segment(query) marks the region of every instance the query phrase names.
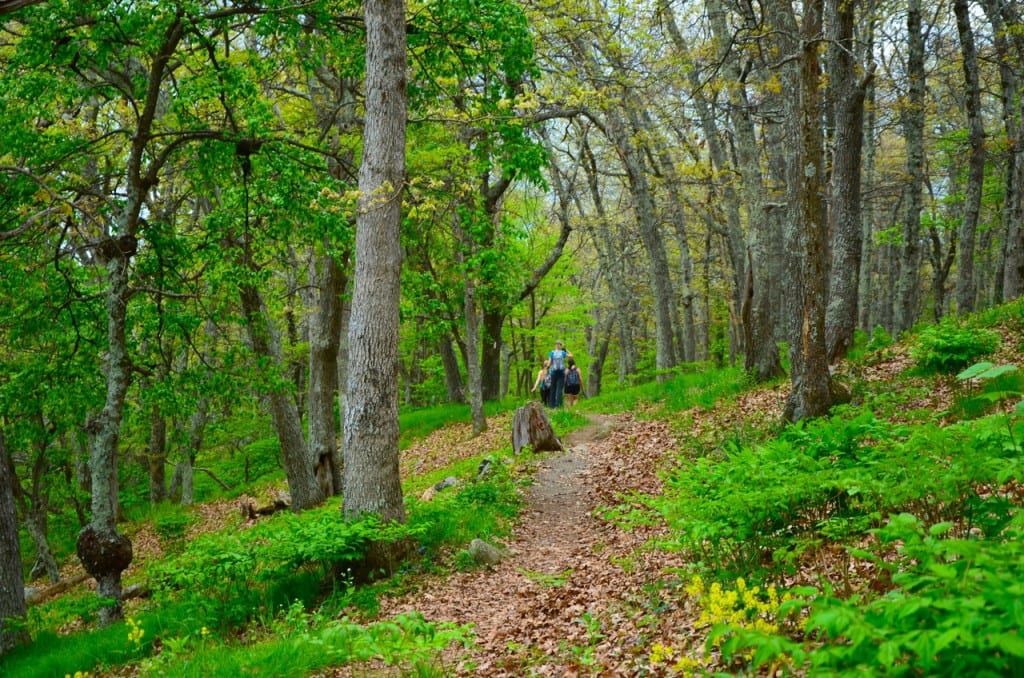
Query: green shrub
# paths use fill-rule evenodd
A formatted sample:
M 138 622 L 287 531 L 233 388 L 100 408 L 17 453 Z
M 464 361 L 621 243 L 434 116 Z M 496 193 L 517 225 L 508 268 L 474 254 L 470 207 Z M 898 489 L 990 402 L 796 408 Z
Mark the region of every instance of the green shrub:
M 171 542 L 179 542 L 184 539 L 188 527 L 194 523 L 195 519 L 190 515 L 181 509 L 154 516 L 153 520 L 154 530 L 162 539 Z
M 437 494 L 431 501 L 426 502 L 413 499 L 408 502 L 409 526 L 416 532 L 421 549 L 429 556 L 446 546 L 455 547 L 466 544 L 474 538 L 486 539 L 506 534 L 513 518 L 518 512 L 522 499 L 507 466 L 493 462 L 490 476 L 478 482 L 466 482 Z
M 827 588 L 822 591 L 800 591 L 805 597 L 788 607 L 803 606 L 809 613 L 800 633 L 805 643 L 745 628 L 722 627 L 714 635 L 727 660 L 744 663 L 749 656 L 755 669 L 790 663 L 803 675 L 970 676 L 1024 675 L 1024 638 L 1019 634 L 1024 622 L 1020 583 L 1024 577 L 1024 541 L 1019 517 L 1008 531 L 992 539 L 958 539 L 946 537 L 953 523 L 926 525 L 910 514 L 899 514 L 876 533 L 882 547 L 897 551 L 895 558 L 870 557 L 879 572 L 891 575 L 892 589 L 884 594 L 838 598 Z
M 915 360 L 919 369 L 926 374 L 936 373 L 951 374 L 963 369 L 983 357 L 992 353 L 999 344 L 1000 335 L 992 330 L 968 326 L 959 326 L 951 322 L 944 322 L 938 325 L 930 326 L 921 331 L 916 344 L 911 350 L 911 355 Z
M 1024 390 L 1024 375 L 1012 364 L 995 365 L 990 362 L 979 362 L 957 374 L 957 379 L 963 386 L 966 392 L 957 400 L 954 412 L 965 418 L 973 418 L 990 412 L 1000 403 L 1009 399 L 1020 398 Z
M 787 429 L 779 438 L 751 448 L 735 443 L 706 457 L 682 461 L 676 472 L 667 479 L 665 495 L 645 499 L 673 527 L 677 546 L 690 554 L 696 564 L 711 569 L 743 574 L 787 563 L 786 553 L 811 540 L 845 539 L 863 534 L 888 515 L 911 510 L 933 522 L 964 516 L 989 531 L 1003 522 L 1007 513 L 997 498 L 978 490 L 1003 482 L 1019 469 L 1019 426 L 1011 427 L 1006 417 L 992 417 L 939 429 L 927 424 L 914 427 L 880 422 L 868 411 L 842 407 L 832 419 L 821 419 Z
M 246 531 L 204 536 L 190 543 L 181 555 L 155 565 L 152 575 L 156 587 L 167 599 L 177 597 L 191 607 L 192 616 L 224 630 L 239 625 L 267 606 L 273 590 L 279 590 L 283 583 L 296 578 L 305 579 L 304 570 L 313 568 L 322 579 L 346 564 L 361 561 L 370 541 L 389 542 L 409 536 L 410 529 L 403 526 L 381 526 L 374 518 L 352 523 L 344 521 L 336 509 L 326 508 L 300 514 L 281 514 Z
M 448 623 L 429 623 L 416 613 L 400 615 L 388 621 L 364 625 L 344 619 L 326 621 L 294 607 L 284 611 L 272 625 L 272 636 L 256 644 L 226 646 L 197 633 L 165 641 L 161 655 L 144 661 L 141 675 L 205 678 L 209 676 L 299 676 L 316 674 L 323 668 L 373 660 L 404 670 L 402 675 L 441 675 L 443 671 L 432 672 L 431 668 L 438 664 L 443 650 L 453 644 L 469 645 L 471 629 Z
M 894 343 L 893 337 L 881 326 L 877 326 L 871 331 L 870 339 L 867 343 L 866 349 L 872 352 L 881 350 L 892 346 Z

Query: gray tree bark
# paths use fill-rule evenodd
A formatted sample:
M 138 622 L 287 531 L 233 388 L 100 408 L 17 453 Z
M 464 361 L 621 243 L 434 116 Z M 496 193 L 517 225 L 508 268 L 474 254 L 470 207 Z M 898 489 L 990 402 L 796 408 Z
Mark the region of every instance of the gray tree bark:
M 907 74 L 909 91 L 907 103 L 901 113 L 902 125 L 906 146 L 906 178 L 903 202 L 903 244 L 899 260 L 899 276 L 893 316 L 893 330 L 895 335 L 912 327 L 918 316 L 921 247 L 920 236 L 922 205 L 922 191 L 924 180 L 924 141 L 926 74 L 924 67 L 925 40 L 922 30 L 922 13 L 921 0 L 908 0 L 907 21 L 908 49 Z
M 401 259 L 400 234 L 402 190 L 405 182 L 406 96 L 407 63 L 406 58 L 405 7 L 403 0 L 367 0 L 365 7 L 366 47 L 366 120 L 362 161 L 359 172 L 359 199 L 356 234 L 354 289 L 349 328 L 349 368 L 344 430 L 344 513 L 349 519 L 372 513 L 387 521 L 406 521 L 399 470 L 398 385 L 398 338 Z M 394 552 L 381 547 L 376 565 L 392 567 Z
M 29 573 L 30 581 L 46 573 L 51 583 L 57 583 L 60 577 L 58 566 L 49 544 L 48 527 L 50 480 L 52 472 L 48 453 L 51 443 L 47 436 L 33 442 L 35 451 L 31 469 L 31 486 L 26 490 L 21 481 L 12 471 L 11 486 L 15 500 L 24 520 L 24 526 L 32 541 L 36 551 L 33 565 Z M 39 414 L 38 426 L 44 427 L 43 416 Z
M 12 466 L 7 454 L 3 433 L 0 431 L 0 657 L 18 645 L 28 640 L 27 634 L 16 624 L 26 616 L 25 593 L 18 530 L 18 522 L 13 489 L 14 476 Z
M 107 286 L 106 305 L 108 325 L 108 338 L 106 367 L 107 385 L 105 404 L 101 412 L 87 424 L 90 433 L 91 521 L 80 533 L 77 542 L 77 552 L 86 570 L 97 582 L 97 596 L 112 600 L 114 604 L 102 606 L 98 614 L 100 626 L 106 626 L 122 618 L 121 591 L 121 574 L 132 561 L 132 545 L 129 539 L 118 532 L 116 522 L 118 507 L 116 476 L 116 462 L 123 411 L 131 374 L 131 364 L 126 341 L 126 314 L 129 297 L 128 280 L 129 259 L 126 253 L 119 248 L 110 252 L 113 256 L 107 261 Z
M 57 583 L 60 579 L 59 568 L 50 548 L 48 536 L 47 513 L 48 507 L 42 506 L 37 510 L 35 501 L 33 501 L 33 507 L 25 517 L 25 526 L 36 550 L 34 562 L 29 574 L 30 580 L 45 574 L 51 583 Z
M 458 357 L 453 347 L 451 337 L 445 335 L 438 340 L 438 349 L 445 375 L 446 390 L 448 402 L 457 403 L 466 403 L 466 395 L 459 365 Z
M 966 108 L 968 128 L 968 141 L 970 146 L 968 180 L 959 237 L 959 258 L 957 272 L 957 311 L 962 314 L 971 312 L 975 309 L 976 295 L 975 264 L 974 259 L 976 235 L 979 220 L 986 159 L 984 123 L 983 123 L 977 54 L 967 0 L 954 0 L 954 11 L 956 16 L 966 93 Z
M 167 460 L 167 421 L 157 405 L 153 405 L 150 412 L 150 433 L 146 460 L 149 479 L 150 497 L 151 504 L 155 505 L 167 500 L 167 492 L 165 464 Z
M 340 494 L 342 474 L 337 438 L 335 407 L 338 390 L 338 345 L 337 338 L 342 330 L 342 296 L 346 283 L 344 272 L 331 253 L 327 251 L 310 270 L 311 286 L 317 293 L 317 306 L 310 319 L 309 334 L 309 437 L 310 455 L 321 490 L 326 497 Z
M 801 134 L 800 145 L 800 163 L 802 178 L 799 186 L 800 222 L 805 247 L 802 253 L 802 301 L 799 345 L 790 353 L 799 355 L 800 369 L 794 367 L 791 374 L 793 388 L 785 407 L 784 417 L 791 422 L 826 414 L 832 405 L 831 385 L 825 333 L 825 312 L 827 289 L 827 219 L 824 198 L 824 165 L 820 94 L 821 76 L 819 48 L 823 22 L 824 0 L 813 0 L 805 4 L 801 28 L 799 109 Z
M 271 416 L 272 424 L 278 439 L 292 503 L 291 508 L 296 512 L 315 506 L 323 502 L 325 495 L 317 481 L 314 464 L 305 440 L 297 402 L 290 394 L 277 387 L 264 394 Z M 283 378 L 287 368 L 284 363 L 279 335 L 269 318 L 260 293 L 252 284 L 245 284 L 240 291 L 242 310 L 246 319 L 246 327 L 253 352 L 258 356 L 265 358 Z
M 873 77 L 874 63 L 870 66 L 864 77 L 858 80 L 854 48 L 854 21 L 859 2 L 855 0 L 830 0 L 829 9 L 832 19 L 833 33 L 829 51 L 831 99 L 835 124 L 830 198 L 831 202 L 832 250 L 826 323 L 826 338 L 828 361 L 833 363 L 844 357 L 852 346 L 858 317 L 859 289 L 863 243 L 861 204 L 861 164 L 863 145 L 864 104 L 865 93 Z
M 633 334 L 633 325 L 631 311 L 632 298 L 626 280 L 622 250 L 615 243 L 612 228 L 604 203 L 599 184 L 600 180 L 597 163 L 591 148 L 585 142 L 582 149 L 583 165 L 586 176 L 590 195 L 597 217 L 590 229 L 601 268 L 607 280 L 607 285 L 612 298 L 619 349 L 618 381 L 623 384 L 628 376 L 636 372 L 637 359 Z
M 1005 301 L 1015 299 L 1024 293 L 1024 187 L 1024 162 L 1019 158 L 1024 137 L 1024 103 L 1020 99 L 1020 84 L 1019 65 L 1024 59 L 1024 37 L 1014 34 L 1011 38 L 1006 26 L 1020 24 L 1019 12 L 1015 11 L 1016 4 L 1005 0 L 986 0 L 981 3 L 992 27 L 993 40 L 999 69 L 1003 130 L 1008 143 L 1004 168 L 1004 199 L 1001 216 L 1004 232 L 1002 288 L 1000 298 Z
M 773 279 L 780 279 L 771 271 L 770 242 L 779 235 L 773 228 L 766 204 L 764 178 L 751 110 L 743 85 L 744 75 L 739 56 L 731 47 L 733 37 L 727 23 L 726 12 L 721 0 L 710 0 L 707 4 L 708 18 L 714 37 L 718 60 L 727 76 L 731 118 L 734 132 L 737 167 L 740 173 L 743 200 L 748 216 L 748 223 L 744 270 L 746 274 L 742 289 L 741 322 L 743 329 L 744 369 L 758 381 L 767 381 L 783 375 L 778 346 L 775 336 L 775 321 L 772 311 Z
M 876 249 L 873 242 L 875 218 L 874 202 L 869 200 L 864 203 L 862 208 L 861 271 L 858 296 L 859 304 L 858 326 L 865 332 L 872 331 L 876 323 L 876 305 L 873 299 L 876 253 Z M 870 81 L 865 90 L 865 99 L 866 119 L 864 127 L 862 186 L 864 195 L 873 192 L 875 181 L 875 133 L 877 120 L 874 79 Z M 869 20 L 862 40 L 863 44 L 864 61 L 872 60 L 874 41 L 875 20 Z M 868 3 L 867 13 L 872 16 L 874 11 L 874 0 Z
M 648 176 L 648 169 L 643 150 L 634 141 L 634 137 L 641 131 L 635 111 L 630 111 L 628 124 L 618 110 L 608 110 L 607 115 L 608 131 L 625 169 L 642 242 L 647 253 L 648 275 L 653 297 L 656 347 L 655 363 L 659 381 L 666 379 L 665 372 L 677 364 L 672 323 L 672 309 L 675 297 L 668 259 L 655 208 L 655 204 Z
M 474 357 L 480 355 L 481 317 L 477 296 L 476 272 L 471 261 L 479 249 L 473 238 L 465 229 L 458 214 L 452 216 L 452 227 L 456 242 L 462 243 L 456 254 L 456 261 L 462 269 L 464 278 L 463 293 L 463 311 L 466 334 L 465 346 L 468 358 L 466 362 L 467 378 L 467 388 L 470 406 L 473 436 L 487 431 L 487 423 L 483 407 L 485 391 L 483 385 L 484 377 L 483 360 L 478 362 Z M 485 331 L 484 342 L 486 343 L 493 335 Z
M 697 352 L 695 300 L 696 294 L 693 288 L 694 276 L 694 269 L 684 208 L 685 202 L 680 190 L 681 181 L 673 158 L 665 141 L 658 133 L 648 111 L 642 109 L 638 115 L 640 125 L 648 144 L 652 146 L 651 153 L 659 165 L 658 169 L 669 197 L 665 202 L 664 211 L 674 229 L 679 250 L 680 278 L 680 300 L 682 308 L 681 326 L 677 332 L 677 343 L 676 360 L 686 362 L 695 362 Z M 672 308 L 678 310 L 678 306 L 673 300 Z

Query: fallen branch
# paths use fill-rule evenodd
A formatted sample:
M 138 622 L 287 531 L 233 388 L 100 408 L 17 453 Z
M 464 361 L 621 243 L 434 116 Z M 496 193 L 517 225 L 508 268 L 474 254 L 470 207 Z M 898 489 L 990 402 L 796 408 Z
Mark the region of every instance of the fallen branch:
M 63 579 L 52 585 L 46 588 L 36 590 L 26 597 L 26 605 L 34 605 L 40 603 L 64 592 L 84 582 L 89 579 L 89 575 L 85 573 L 81 573 L 74 576 Z

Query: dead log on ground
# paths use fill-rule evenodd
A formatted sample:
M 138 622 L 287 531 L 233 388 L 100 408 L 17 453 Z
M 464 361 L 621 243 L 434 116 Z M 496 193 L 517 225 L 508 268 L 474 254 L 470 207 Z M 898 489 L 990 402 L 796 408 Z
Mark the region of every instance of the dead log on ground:
M 534 452 L 547 451 L 560 451 L 564 449 L 561 442 L 554 432 L 547 414 L 541 404 L 536 401 L 532 401 L 526 405 L 516 410 L 513 420 L 512 442 L 514 454 L 518 454 L 523 447 L 529 445 Z
M 49 599 L 81 584 L 89 579 L 89 575 L 85 573 L 80 574 L 62 579 L 55 584 L 43 589 L 35 589 L 30 595 L 26 596 L 26 605 L 34 605 Z
M 286 510 L 291 507 L 291 497 L 285 492 L 276 492 L 272 498 L 270 503 L 261 507 L 258 507 L 254 498 L 244 495 L 240 498 L 239 503 L 240 512 L 244 520 L 251 521 L 255 520 L 260 516 L 265 516 L 272 515 L 280 511 Z

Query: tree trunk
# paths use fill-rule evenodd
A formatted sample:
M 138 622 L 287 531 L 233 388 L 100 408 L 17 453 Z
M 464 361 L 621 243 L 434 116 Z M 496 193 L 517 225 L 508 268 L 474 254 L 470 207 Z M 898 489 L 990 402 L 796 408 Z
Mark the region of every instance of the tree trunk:
M 406 522 L 399 469 L 398 386 L 398 340 L 401 260 L 401 197 L 405 178 L 406 94 L 406 56 L 405 9 L 403 0 L 368 0 L 365 4 L 366 52 L 366 119 L 362 160 L 359 172 L 359 206 L 357 218 L 354 284 L 349 331 L 349 367 L 344 432 L 344 515 L 351 520 L 365 514 L 376 514 L 386 521 Z M 384 546 L 373 550 L 373 565 L 391 569 L 397 552 Z
M 668 196 L 665 211 L 674 229 L 678 244 L 681 276 L 681 287 L 680 304 L 672 304 L 673 310 L 682 305 L 682 315 L 678 335 L 676 359 L 682 362 L 694 362 L 696 358 L 696 326 L 694 302 L 696 295 L 693 289 L 694 271 L 685 213 L 683 209 L 685 203 L 680 191 L 681 180 L 676 169 L 676 163 L 663 140 L 658 136 L 649 113 L 645 110 L 640 112 L 640 122 L 642 131 L 653 146 L 654 155 L 659 163 L 659 172 L 663 179 Z
M 50 461 L 51 455 L 50 450 L 51 442 L 45 437 L 34 441 L 35 452 L 31 472 L 31 489 L 26 493 L 12 468 L 11 482 L 14 498 L 21 510 L 26 529 L 35 547 L 35 559 L 28 578 L 34 580 L 46 573 L 51 583 L 56 583 L 60 578 L 58 566 L 50 548 L 48 537 L 49 491 L 51 482 Z M 43 426 L 43 418 L 40 412 L 38 423 Z
M 666 379 L 665 371 L 676 365 L 675 349 L 673 340 L 672 309 L 675 297 L 664 243 L 656 216 L 655 205 L 649 182 L 647 165 L 642 150 L 634 144 L 633 137 L 639 130 L 635 120 L 631 120 L 629 127 L 618 110 L 609 110 L 608 115 L 608 125 L 611 139 L 625 167 L 629 188 L 642 242 L 647 253 L 648 275 L 653 297 L 656 347 L 655 363 L 659 381 Z
M 876 252 L 874 241 L 875 207 L 873 201 L 869 200 L 862 206 L 861 221 L 862 236 L 861 273 L 859 280 L 859 309 L 858 326 L 865 332 L 871 332 L 877 323 L 877 316 L 873 298 Z M 872 194 L 875 183 L 875 134 L 877 117 L 874 79 L 872 79 L 865 90 L 866 123 L 864 127 L 863 162 L 863 194 Z M 873 53 L 875 21 L 871 19 L 868 23 L 863 49 L 867 60 Z M 873 15 L 875 2 L 871 1 L 867 11 Z
M 985 136 L 983 123 L 977 55 L 967 0 L 954 0 L 954 9 L 956 17 L 965 82 L 968 135 L 970 150 L 968 180 L 959 237 L 959 259 L 957 273 L 957 313 L 964 314 L 975 310 L 976 292 L 975 267 L 974 257 L 976 235 L 979 219 L 986 161 Z
M 1001 300 L 1006 301 L 1018 298 L 1024 291 L 1024 164 L 1019 157 L 1024 143 L 1024 104 L 1021 100 L 1020 78 L 1017 67 L 1024 59 L 1024 37 L 1017 32 L 1010 35 L 1005 26 L 1020 24 L 1019 14 L 1012 11 L 1014 4 L 1005 0 L 988 0 L 982 4 L 992 24 L 994 41 L 999 61 L 1003 126 L 1007 142 L 1005 172 L 1005 198 L 1002 211 L 1002 219 L 1005 232 L 1005 242 L 1003 250 L 1003 274 Z
M 482 400 L 491 401 L 499 400 L 501 396 L 501 366 L 502 344 L 502 329 L 506 316 L 506 311 L 485 307 L 480 310 L 481 320 L 477 322 L 482 329 L 482 333 L 478 341 L 480 360 L 480 384 Z
M 827 229 L 824 196 L 824 167 L 820 96 L 821 80 L 819 49 L 824 7 L 824 0 L 813 0 L 805 5 L 801 29 L 799 110 L 800 114 L 800 156 L 801 180 L 799 185 L 800 227 L 805 248 L 802 253 L 802 299 L 799 344 L 790 354 L 799 356 L 799 367 L 792 370 L 792 390 L 785 407 L 784 418 L 793 422 L 826 414 L 832 405 L 831 384 L 825 339 L 825 304 L 827 289 L 826 257 Z
M 129 297 L 128 280 L 129 261 L 127 254 L 119 248 L 107 262 L 107 283 L 106 308 L 108 323 L 107 372 L 107 390 L 104 408 L 87 425 L 91 435 L 89 468 L 91 476 L 91 522 L 80 532 L 77 543 L 77 553 L 87 572 L 96 579 L 98 597 L 111 599 L 113 604 L 101 606 L 98 614 L 100 626 L 107 626 L 122 618 L 121 593 L 121 573 L 132 561 L 132 542 L 116 530 L 118 499 L 116 489 L 116 462 L 124 405 L 131 375 L 131 365 L 126 342 L 126 316 Z
M 466 334 L 466 351 L 467 389 L 470 403 L 473 435 L 478 435 L 488 429 L 483 407 L 484 394 L 483 383 L 483 359 L 479 364 L 474 358 L 482 353 L 479 348 L 480 336 L 481 315 L 478 309 L 477 295 L 476 272 L 473 268 L 471 261 L 477 250 L 473 236 L 466 231 L 460 220 L 460 215 L 454 215 L 452 224 L 456 241 L 462 244 L 456 258 L 464 277 L 463 297 L 464 305 L 464 318 Z
M 338 389 L 338 337 L 341 331 L 343 294 L 346 283 L 343 271 L 331 253 L 327 252 L 319 258 L 318 266 L 311 269 L 311 287 L 318 291 L 318 302 L 311 318 L 309 332 L 309 434 L 310 456 L 314 464 L 317 481 L 325 497 L 340 494 L 342 486 L 334 481 L 341 476 L 341 464 L 337 442 L 335 406 Z
M 453 348 L 452 339 L 446 335 L 438 340 L 438 348 L 445 374 L 445 380 L 448 402 L 455 403 L 466 403 L 466 396 L 457 355 Z
M 554 432 L 549 419 L 543 406 L 536 401 L 531 401 L 526 405 L 516 410 L 513 418 L 512 433 L 513 453 L 517 455 L 524 447 L 530 446 L 533 452 L 550 451 L 563 451 L 563 445 Z
M 830 0 L 830 10 L 834 18 L 834 35 L 830 53 L 832 96 L 835 124 L 835 132 L 831 182 L 832 257 L 828 305 L 826 313 L 826 340 L 828 361 L 833 363 L 844 357 L 852 346 L 858 317 L 858 298 L 862 251 L 861 170 L 865 92 L 872 79 L 874 66 L 870 65 L 866 77 L 857 83 L 853 34 L 855 13 L 860 3 L 855 0 Z
M 322 503 L 325 496 L 315 476 L 314 465 L 304 438 L 301 421 L 296 401 L 290 394 L 279 389 L 273 389 L 264 396 L 269 406 L 273 427 L 278 439 L 289 489 L 292 499 L 292 510 L 298 512 Z M 246 283 L 240 291 L 242 309 L 246 319 L 248 335 L 255 355 L 266 359 L 283 376 L 286 368 L 282 359 L 280 340 L 267 315 L 260 292 L 253 286 Z
M 730 291 L 732 308 L 741 308 L 746 279 L 746 247 L 741 225 L 739 197 L 732 182 L 727 180 L 720 185 L 723 199 L 721 207 L 725 211 L 726 227 L 724 237 L 725 249 L 732 276 Z M 693 90 L 694 103 L 707 144 L 711 166 L 714 171 L 723 174 L 731 168 L 715 119 L 711 103 L 708 99 L 700 79 L 701 73 L 696 64 L 691 64 L 687 71 Z M 659 0 L 659 11 L 678 54 L 683 57 L 690 51 L 676 21 L 673 10 L 667 0 Z M 706 318 L 702 345 L 706 348 L 708 335 Z M 706 349 L 697 358 L 706 358 Z M 711 256 L 706 251 L 705 262 Z
M 924 36 L 922 32 L 922 19 L 921 0 L 908 0 L 907 24 L 908 42 L 907 76 L 909 83 L 908 101 L 901 113 L 902 123 L 906 146 L 906 177 L 904 194 L 903 245 L 899 261 L 899 275 L 893 321 L 894 335 L 909 330 L 917 319 L 919 298 L 920 233 L 922 206 L 922 189 L 924 181 L 924 141 L 926 73 L 924 67 Z
M 25 593 L 18 530 L 18 522 L 13 489 L 14 478 L 12 464 L 7 454 L 3 433 L 0 431 L 0 657 L 21 643 L 28 641 L 28 636 L 19 624 L 26 616 Z
M 158 405 L 152 405 L 150 413 L 150 432 L 147 456 L 150 496 L 150 501 L 153 506 L 167 500 L 167 494 L 165 464 L 167 460 L 167 422 Z
M 750 106 L 745 94 L 740 56 L 732 47 L 733 36 L 727 24 L 725 9 L 720 0 L 712 0 L 707 3 L 709 22 L 713 31 L 718 59 L 722 63 L 731 85 L 728 89 L 731 118 L 735 135 L 735 149 L 738 167 L 741 176 L 743 201 L 748 215 L 748 239 L 744 255 L 746 257 L 741 309 L 741 322 L 743 329 L 744 369 L 758 381 L 768 381 L 783 374 L 775 332 L 775 322 L 772 311 L 772 273 L 769 258 L 769 242 L 779 236 L 772 228 L 766 204 L 764 179 Z
M 209 398 L 203 397 L 198 400 L 196 410 L 189 419 L 188 445 L 185 451 L 185 459 L 176 462 L 173 477 L 171 495 L 178 498 L 180 505 L 185 506 L 193 505 L 194 499 L 194 485 L 193 470 L 195 461 L 202 447 L 205 431 L 209 418 L 208 410 L 209 406 Z
M 604 366 L 609 352 L 613 330 L 614 316 L 609 314 L 606 321 L 600 323 L 594 328 L 593 335 L 594 339 L 591 343 L 589 350 L 592 360 L 589 367 L 585 393 L 587 397 L 595 397 L 601 395 Z
M 616 243 L 600 190 L 598 169 L 596 160 L 591 149 L 584 143 L 582 155 L 584 159 L 583 165 L 587 178 L 590 196 L 597 216 L 590 227 L 599 262 L 606 278 L 613 305 L 619 349 L 618 382 L 623 384 L 628 376 L 635 373 L 637 361 L 633 336 L 633 325 L 631 315 L 632 296 L 626 281 L 623 250 Z
M 33 497 L 32 506 L 25 518 L 25 527 L 31 538 L 36 550 L 35 559 L 29 575 L 30 579 L 34 579 L 45 574 L 51 583 L 56 583 L 60 578 L 59 568 L 49 545 L 47 520 L 48 502 L 44 497 Z

